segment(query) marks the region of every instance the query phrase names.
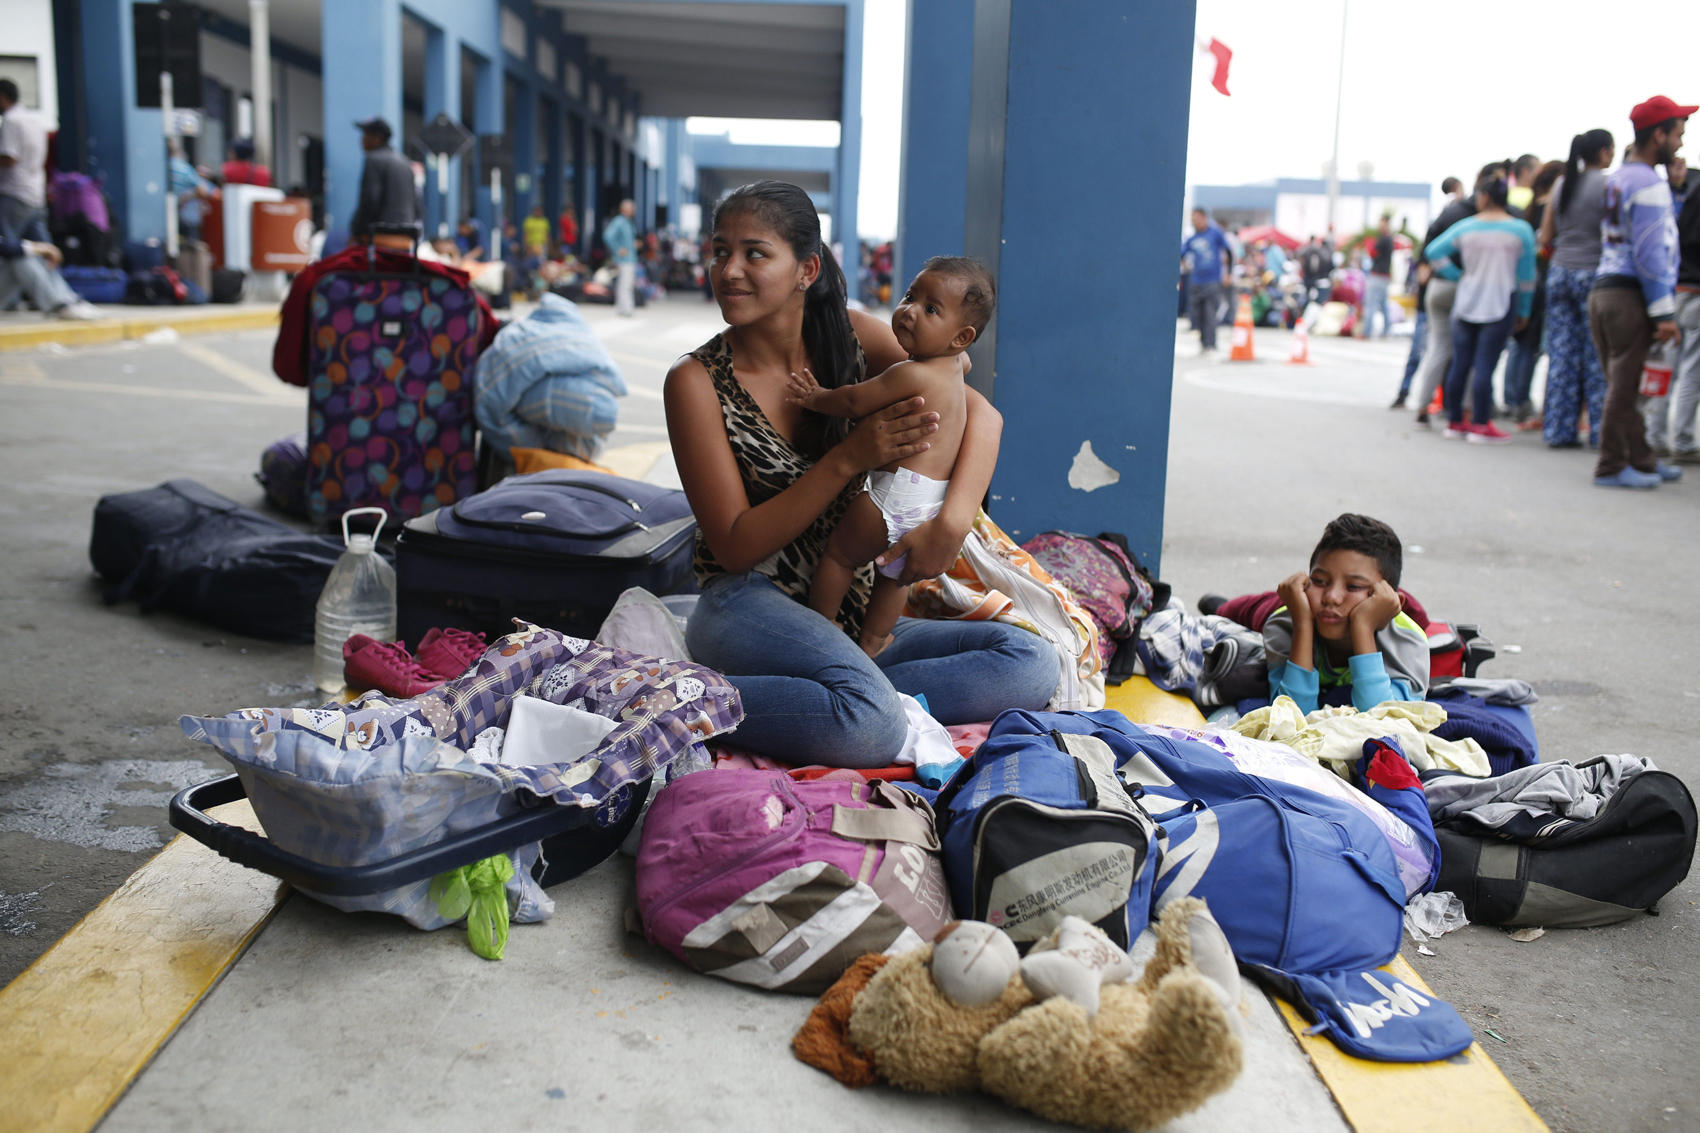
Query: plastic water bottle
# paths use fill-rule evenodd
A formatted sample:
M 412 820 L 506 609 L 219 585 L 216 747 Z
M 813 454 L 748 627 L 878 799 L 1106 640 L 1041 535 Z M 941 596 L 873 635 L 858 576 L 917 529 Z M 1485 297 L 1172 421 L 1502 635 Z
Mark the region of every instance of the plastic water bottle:
M 337 561 L 317 602 L 313 674 L 316 687 L 331 695 L 345 688 L 343 645 L 352 636 L 360 633 L 384 642 L 396 639 L 396 582 L 393 568 L 375 551 L 377 536 L 388 513 L 380 507 L 353 509 L 341 517 L 346 550 Z M 370 512 L 380 516 L 378 527 L 372 534 L 348 533 L 349 517 Z

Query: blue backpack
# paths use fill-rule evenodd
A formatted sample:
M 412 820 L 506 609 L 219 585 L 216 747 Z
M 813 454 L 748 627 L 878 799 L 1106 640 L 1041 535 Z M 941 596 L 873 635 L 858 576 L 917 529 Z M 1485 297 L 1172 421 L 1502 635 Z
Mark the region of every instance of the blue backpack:
M 1122 754 L 1107 742 L 1107 737 L 1122 738 L 1081 715 L 1007 711 L 993 723 L 986 741 L 941 790 L 934 805 L 941 829 L 942 858 L 955 912 L 1000 927 L 1023 950 L 1056 928 L 1066 915 L 1076 915 L 1096 925 L 1125 950 L 1148 923 L 1157 864 L 1156 825 L 1139 805 L 1137 789 L 1125 788 L 1114 772 Z

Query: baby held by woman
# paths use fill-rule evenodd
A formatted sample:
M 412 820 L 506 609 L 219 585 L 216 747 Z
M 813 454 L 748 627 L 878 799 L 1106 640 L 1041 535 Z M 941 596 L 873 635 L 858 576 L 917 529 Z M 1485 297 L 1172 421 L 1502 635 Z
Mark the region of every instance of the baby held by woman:
M 968 368 L 964 352 L 985 329 L 995 307 L 995 283 L 985 267 L 970 258 L 938 257 L 928 260 L 894 310 L 891 327 L 908 358 L 869 380 L 828 390 L 821 388 L 807 369 L 791 376 L 792 401 L 806 409 L 830 416 L 858 419 L 908 398 L 923 397 L 926 409 L 940 416 L 928 450 L 869 474 L 866 489 L 851 504 L 830 537 L 812 580 L 809 605 L 829 619 L 835 618 L 851 586 L 854 572 L 867 562 L 877 562 L 878 573 L 863 622 L 860 644 L 871 658 L 886 647 L 906 601 L 907 587 L 898 583 L 906 556 L 884 563 L 882 552 L 940 512 L 956 461 L 966 418 L 964 379 Z

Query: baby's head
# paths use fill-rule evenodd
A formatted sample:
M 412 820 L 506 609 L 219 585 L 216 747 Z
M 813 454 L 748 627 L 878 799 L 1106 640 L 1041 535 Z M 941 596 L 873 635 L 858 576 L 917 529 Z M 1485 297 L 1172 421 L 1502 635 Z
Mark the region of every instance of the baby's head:
M 939 256 L 928 260 L 897 305 L 891 322 L 900 346 L 913 358 L 942 357 L 961 353 L 980 336 L 995 309 L 996 286 L 990 272 L 976 260 L 964 257 Z
M 1327 640 L 1346 639 L 1351 634 L 1347 619 L 1352 611 L 1383 579 L 1396 590 L 1400 582 L 1402 558 L 1400 539 L 1386 523 L 1363 515 L 1345 513 L 1328 524 L 1310 559 L 1310 584 L 1306 592 L 1317 633 Z

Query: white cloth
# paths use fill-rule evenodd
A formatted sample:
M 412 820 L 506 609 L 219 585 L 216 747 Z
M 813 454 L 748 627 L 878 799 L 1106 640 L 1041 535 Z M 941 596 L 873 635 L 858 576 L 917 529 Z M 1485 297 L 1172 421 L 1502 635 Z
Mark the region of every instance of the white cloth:
M 604 738 L 617 727 L 619 722 L 573 705 L 559 705 L 533 696 L 515 696 L 499 759 L 503 765 L 513 767 L 578 764 L 579 778 L 575 780 L 572 772 L 563 766 L 561 777 L 567 783 L 590 778 L 600 766 L 599 761 L 587 758 L 600 746 Z
M 624 262 L 617 264 L 615 288 L 615 312 L 620 315 L 633 315 L 635 307 L 634 293 L 635 281 L 635 263 Z
M 12 197 L 34 208 L 44 207 L 46 202 L 44 168 L 47 146 L 47 130 L 39 116 L 20 105 L 14 105 L 0 119 L 0 155 L 15 158 L 14 163 L 0 167 L 0 195 Z
M 869 474 L 866 488 L 868 496 L 884 517 L 889 543 L 895 543 L 905 535 L 936 516 L 941 509 L 949 486 L 949 480 L 935 480 L 906 469 L 895 472 L 876 471 Z M 878 569 L 889 578 L 899 578 L 906 559 L 905 555 Z

